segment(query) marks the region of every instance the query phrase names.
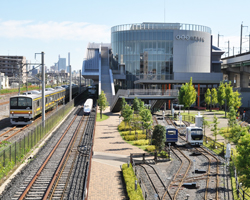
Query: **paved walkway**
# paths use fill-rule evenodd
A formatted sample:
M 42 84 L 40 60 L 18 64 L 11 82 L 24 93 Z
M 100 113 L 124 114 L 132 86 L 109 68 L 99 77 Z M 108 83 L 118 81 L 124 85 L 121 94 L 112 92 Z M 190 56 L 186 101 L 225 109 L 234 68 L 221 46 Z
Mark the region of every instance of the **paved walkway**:
M 126 191 L 125 187 L 122 183 L 122 175 L 120 167 L 123 164 L 128 162 L 130 153 L 143 153 L 144 151 L 140 149 L 125 142 L 120 135 L 117 129 L 119 122 L 119 113 L 110 113 L 108 107 L 104 113 L 110 117 L 108 119 L 101 122 L 97 122 L 96 126 L 94 146 L 94 153 L 92 162 L 90 181 L 88 199 L 91 200 L 110 200 L 108 199 L 117 200 L 126 199 L 125 191 Z

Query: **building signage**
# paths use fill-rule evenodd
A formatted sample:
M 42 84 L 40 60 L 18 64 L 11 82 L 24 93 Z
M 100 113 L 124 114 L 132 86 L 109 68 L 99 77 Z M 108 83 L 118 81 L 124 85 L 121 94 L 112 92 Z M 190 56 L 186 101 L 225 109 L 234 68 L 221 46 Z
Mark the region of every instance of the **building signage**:
M 192 40 L 197 41 L 204 42 L 204 37 L 193 36 L 185 35 L 176 35 L 176 39 L 179 40 Z

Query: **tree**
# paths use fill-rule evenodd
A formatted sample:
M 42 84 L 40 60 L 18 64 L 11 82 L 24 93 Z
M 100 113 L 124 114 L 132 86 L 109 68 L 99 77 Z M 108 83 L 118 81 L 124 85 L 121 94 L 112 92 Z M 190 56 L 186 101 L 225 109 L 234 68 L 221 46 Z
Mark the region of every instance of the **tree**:
M 102 111 L 103 111 L 107 108 L 108 104 L 106 96 L 104 92 L 105 91 L 101 91 L 101 95 L 100 93 L 98 100 L 97 101 L 99 107 L 100 113 L 100 117 L 102 120 Z
M 122 101 L 121 104 L 121 115 L 122 117 L 122 113 L 125 107 L 125 106 L 127 103 L 124 97 L 123 97 L 121 101 Z
M 203 126 L 204 134 L 205 136 L 205 131 L 206 127 L 209 128 L 210 126 L 208 121 L 204 119 L 206 118 L 204 116 L 203 118 Z
M 179 103 L 180 104 L 184 105 L 184 113 L 185 111 L 185 103 L 184 96 L 187 89 L 187 84 L 182 84 L 181 89 L 180 87 L 178 99 Z
M 230 110 L 228 114 L 229 118 L 228 119 L 228 124 L 231 129 L 237 122 L 236 121 L 236 111 L 235 110 L 231 105 Z
M 212 129 L 210 130 L 213 131 L 213 135 L 215 136 L 215 143 L 217 141 L 218 127 L 218 119 L 214 114 L 214 117 L 213 121 L 214 125 Z
M 237 112 L 239 107 L 242 105 L 241 101 L 241 97 L 239 97 L 240 95 L 238 91 L 238 90 L 234 92 L 233 95 L 233 106 L 236 112 Z
M 217 96 L 217 90 L 214 88 L 212 88 L 211 93 L 212 96 L 211 103 L 214 107 L 215 105 L 216 104 L 218 103 Z
M 140 98 L 139 100 L 140 110 L 144 109 L 145 107 L 144 108 L 144 103 Z
M 223 82 L 221 82 L 219 87 L 218 88 L 217 95 L 217 99 L 220 106 L 221 108 L 225 103 L 225 96 L 226 98 L 225 90 L 225 86 Z
M 234 102 L 232 101 L 234 101 L 233 96 L 233 90 L 231 84 L 232 83 L 225 83 L 225 95 L 227 96 L 225 96 L 227 107 L 231 108 L 229 107 L 233 106 Z
M 156 150 L 158 150 L 160 152 L 164 146 L 165 141 L 166 137 L 165 136 L 166 130 L 164 126 L 160 125 L 157 125 L 154 127 L 152 139 L 153 141 L 154 146 L 155 144 Z
M 132 109 L 134 109 L 134 112 L 137 113 L 139 112 L 140 108 L 140 102 L 138 98 L 136 96 L 133 101 L 133 104 Z
M 150 131 L 152 127 L 152 121 L 153 123 L 151 111 L 148 109 L 144 109 L 140 111 L 140 114 L 141 120 L 143 124 L 143 129 L 146 129 L 146 137 L 148 138 L 149 129 Z
M 250 149 L 250 136 L 248 133 L 240 138 L 237 147 L 236 145 L 238 154 L 236 158 L 236 167 L 238 171 L 239 175 L 239 179 L 241 183 L 242 181 L 243 186 L 248 187 L 250 187 Z
M 209 106 L 211 103 L 211 93 L 209 88 L 208 88 L 205 94 L 205 103 Z
M 192 83 L 192 77 L 190 77 L 190 82 L 185 84 L 187 84 L 186 88 L 187 87 L 186 91 L 185 92 L 184 98 L 185 106 L 188 107 L 188 114 L 189 112 L 190 107 L 196 100 L 196 91 Z
M 125 123 L 125 127 L 126 126 L 128 122 L 129 124 L 132 119 L 133 117 L 133 112 L 134 112 L 132 108 L 131 110 L 131 107 L 127 104 L 126 104 L 123 110 L 122 115 L 123 118 Z

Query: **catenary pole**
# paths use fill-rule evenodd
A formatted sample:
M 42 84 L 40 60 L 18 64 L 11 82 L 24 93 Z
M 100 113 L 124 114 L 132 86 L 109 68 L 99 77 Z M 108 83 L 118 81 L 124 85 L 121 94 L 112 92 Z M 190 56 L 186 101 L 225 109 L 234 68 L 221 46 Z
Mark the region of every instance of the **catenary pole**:
M 71 65 L 69 66 L 70 70 L 70 95 L 69 99 L 70 103 L 72 99 L 72 71 L 71 73 L 72 69 L 71 71 Z
M 41 52 L 42 56 L 41 55 L 42 70 L 42 122 L 44 128 L 45 126 L 45 76 L 44 61 L 44 52 Z

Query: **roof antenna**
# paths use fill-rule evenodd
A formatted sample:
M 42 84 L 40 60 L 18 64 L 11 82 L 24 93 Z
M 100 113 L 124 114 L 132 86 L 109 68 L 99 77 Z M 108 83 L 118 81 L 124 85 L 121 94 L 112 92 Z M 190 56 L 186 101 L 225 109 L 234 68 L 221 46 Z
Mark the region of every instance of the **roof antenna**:
M 165 0 L 164 1 L 164 24 L 165 22 Z

